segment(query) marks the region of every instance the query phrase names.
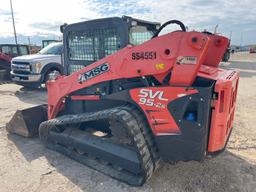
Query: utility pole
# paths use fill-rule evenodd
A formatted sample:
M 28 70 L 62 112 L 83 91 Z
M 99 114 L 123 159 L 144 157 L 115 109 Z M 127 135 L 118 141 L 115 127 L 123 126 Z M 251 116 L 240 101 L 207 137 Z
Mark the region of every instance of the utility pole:
M 30 36 L 28 36 L 28 40 L 29 50 L 29 54 L 31 54 L 32 48 L 31 47 Z
M 11 12 L 12 16 L 12 20 L 14 32 L 15 40 L 16 46 L 18 44 L 17 39 L 16 31 L 15 26 L 14 16 L 13 11 L 12 4 L 12 0 L 10 0 Z
M 232 31 L 230 31 L 229 39 L 231 40 L 232 36 Z
M 243 31 L 241 31 L 241 37 L 240 42 L 240 46 L 242 46 L 243 42 Z
M 217 24 L 214 29 L 214 34 L 218 34 L 217 33 L 218 24 Z

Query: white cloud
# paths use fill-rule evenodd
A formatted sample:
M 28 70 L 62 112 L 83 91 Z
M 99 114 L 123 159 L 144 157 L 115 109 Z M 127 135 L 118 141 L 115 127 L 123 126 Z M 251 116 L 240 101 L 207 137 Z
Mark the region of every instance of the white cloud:
M 147 20 L 151 20 L 163 22 L 169 19 L 178 19 L 182 21 L 192 29 L 202 30 L 204 29 L 213 30 L 215 25 L 219 23 L 219 30 L 225 34 L 229 34 L 231 30 L 235 39 L 238 42 L 240 38 L 240 33 L 244 33 L 256 31 L 256 7 L 255 0 L 243 0 L 239 1 L 227 0 L 213 0 L 209 1 L 203 0 L 163 0 L 159 1 L 153 0 L 132 0 L 128 1 L 114 0 L 52 0 L 12 0 L 15 14 L 17 32 L 24 35 L 49 34 L 60 34 L 57 26 L 62 23 L 71 23 L 78 22 L 85 19 L 91 19 L 103 17 L 128 15 Z M 5 14 L 10 11 L 10 7 L 9 0 L 0 0 L 0 36 L 11 36 L 13 33 L 12 24 L 10 19 L 11 15 Z M 251 39 L 248 36 L 248 41 Z M 256 36 L 254 40 L 256 43 Z
M 60 23 L 65 23 L 63 22 L 71 23 L 80 21 L 80 17 L 86 14 L 85 13 L 90 15 L 90 19 L 91 18 L 100 16 L 94 13 L 89 7 L 85 8 L 82 0 L 74 0 L 70 1 L 66 0 L 28 0 L 24 1 L 18 0 L 13 0 L 13 7 L 15 14 L 15 20 L 19 20 L 16 25 L 17 32 L 26 35 L 32 35 L 40 32 L 45 33 L 54 33 L 54 30 L 50 30 L 33 27 L 33 23 L 49 23 L 50 26 L 57 22 Z M 7 35 L 13 31 L 11 22 L 4 22 L 3 20 L 7 18 L 11 17 L 11 15 L 1 15 L 1 9 L 0 12 L 0 26 L 1 24 L 0 33 L 2 35 Z M 0 0 L 0 4 L 2 9 L 6 11 L 10 10 L 9 0 Z

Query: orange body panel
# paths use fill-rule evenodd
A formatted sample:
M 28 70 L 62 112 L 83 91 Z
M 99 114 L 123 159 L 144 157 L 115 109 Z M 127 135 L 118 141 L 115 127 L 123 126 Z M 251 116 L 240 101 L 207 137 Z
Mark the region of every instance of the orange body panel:
M 130 92 L 131 97 L 140 107 L 144 112 L 147 118 L 152 130 L 155 135 L 167 135 L 171 134 L 172 135 L 182 133 L 172 116 L 168 110 L 167 105 L 172 101 L 176 99 L 184 96 L 194 94 L 199 92 L 195 89 L 187 89 L 184 87 L 149 87 L 151 88 L 146 88 L 140 89 L 142 88 L 132 89 Z M 149 94 L 147 98 L 144 103 L 144 98 L 139 91 L 145 91 L 145 93 L 151 93 L 151 98 Z
M 216 80 L 214 91 L 217 96 L 217 98 L 213 100 L 212 105 L 212 112 L 211 119 L 210 132 L 208 146 L 208 151 L 213 152 L 221 150 L 224 148 L 233 126 L 236 102 L 237 93 L 238 87 L 239 75 L 238 71 L 217 69 L 213 67 L 206 66 L 202 66 L 199 73 L 199 76 Z

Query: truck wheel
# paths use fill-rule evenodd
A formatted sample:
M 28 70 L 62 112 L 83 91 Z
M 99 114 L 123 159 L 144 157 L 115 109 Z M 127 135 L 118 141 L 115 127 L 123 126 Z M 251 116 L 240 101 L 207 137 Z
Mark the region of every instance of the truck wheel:
M 43 83 L 45 86 L 46 88 L 46 83 L 50 78 L 50 74 L 52 73 L 56 73 L 60 75 L 61 75 L 60 71 L 55 69 L 51 70 L 50 70 L 46 73 Z
M 24 86 L 22 87 L 26 90 L 31 90 L 38 89 L 39 88 L 39 84 L 37 83 L 24 83 L 26 84 L 20 83 L 15 83 L 22 86 Z

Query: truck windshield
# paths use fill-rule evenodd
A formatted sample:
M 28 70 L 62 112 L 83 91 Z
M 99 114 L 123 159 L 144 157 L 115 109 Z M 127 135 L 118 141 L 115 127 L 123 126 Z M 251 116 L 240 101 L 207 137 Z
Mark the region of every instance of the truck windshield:
M 43 55 L 50 54 L 57 55 L 61 55 L 63 47 L 64 46 L 60 43 L 55 44 L 57 43 L 55 43 L 53 43 L 49 45 L 42 49 L 39 53 L 40 54 L 45 54 Z

